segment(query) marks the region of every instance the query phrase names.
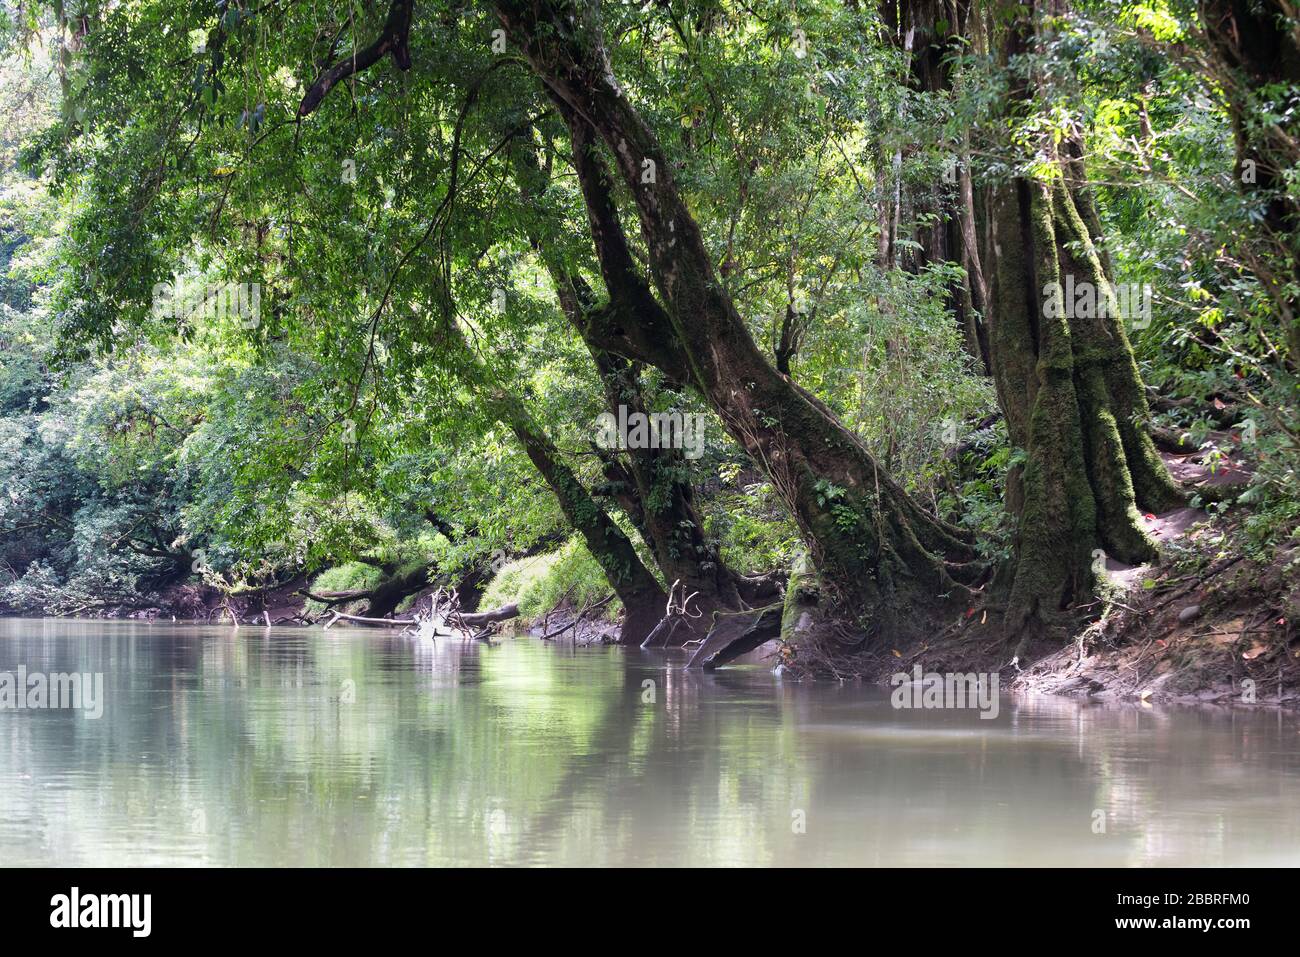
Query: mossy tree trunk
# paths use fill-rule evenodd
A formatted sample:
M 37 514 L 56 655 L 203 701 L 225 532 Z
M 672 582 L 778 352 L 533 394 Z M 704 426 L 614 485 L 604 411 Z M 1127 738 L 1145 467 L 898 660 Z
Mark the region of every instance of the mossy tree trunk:
M 531 419 L 515 397 L 498 392 L 489 400 L 494 412 L 512 431 L 535 467 L 552 491 L 569 523 L 580 535 L 625 608 L 619 641 L 624 644 L 640 644 L 663 616 L 667 595 L 655 576 L 645 567 L 632 542 L 582 484 L 551 441 Z
M 1143 387 L 1119 311 L 1111 279 L 1099 253 L 1100 224 L 1087 189 L 1080 142 L 1066 140 L 1055 154 L 1048 143 L 1039 148 L 1054 161 L 1051 175 L 1042 179 L 1016 178 L 994 188 L 992 204 L 997 293 L 993 302 L 990 344 L 995 382 L 1012 441 L 1025 457 L 1008 475 L 1007 504 L 1018 520 L 1006 624 L 1009 634 L 1029 640 L 1073 605 L 1089 600 L 1095 592 L 1094 548 L 1128 564 L 1155 560 L 1157 548 L 1144 529 L 1141 511 L 1162 511 L 1183 501 L 1144 427 L 1149 414 Z M 1007 60 L 1023 51 L 1033 36 L 1032 10 L 1012 23 L 1007 42 Z M 1091 305 L 1065 298 L 1070 290 L 1091 290 Z M 1014 100 L 1025 100 L 1024 85 L 1014 91 Z
M 917 604 L 933 605 L 942 595 L 964 591 L 954 577 L 969 574 L 969 566 L 949 565 L 946 559 L 968 562 L 976 553 L 965 535 L 927 515 L 877 463 L 857 437 L 844 427 L 824 404 L 774 368 L 758 348 L 715 271 L 695 221 L 674 182 L 671 165 L 652 131 L 627 99 L 611 71 L 595 6 L 566 0 L 535 2 L 496 0 L 497 15 L 552 95 L 589 123 L 614 158 L 619 175 L 634 197 L 656 284 L 667 319 L 651 336 L 639 316 L 622 315 L 606 327 L 603 345 L 632 359 L 652 362 L 696 386 L 722 420 L 728 432 L 764 472 L 793 515 L 825 580 L 852 612 L 879 627 L 897 630 L 917 627 Z M 588 209 L 598 250 L 611 240 L 589 198 Z
M 671 629 L 673 644 L 699 637 L 697 625 L 706 625 L 714 610 L 735 610 L 743 606 L 738 589 L 738 577 L 722 560 L 717 544 L 706 535 L 703 519 L 696 505 L 691 463 L 680 448 L 661 446 L 600 450 L 609 491 L 636 526 L 648 546 L 665 581 L 680 590 L 679 601 L 693 595 L 682 622 L 688 627 Z M 608 409 L 613 416 L 648 415 L 651 409 L 641 378 L 642 365 L 600 346 L 592 330 L 600 321 L 592 317 L 615 306 L 633 313 L 639 309 L 658 308 L 650 288 L 639 275 L 625 270 L 611 290 L 606 303 L 599 303 L 589 284 L 559 256 L 536 226 L 529 235 L 555 286 L 563 314 L 585 343 L 600 376 Z M 532 148 L 520 147 L 512 156 L 524 204 L 549 218 L 554 213 L 543 208 L 549 173 Z M 587 127 L 575 120 L 574 163 L 590 179 L 596 158 L 591 152 Z
M 914 216 L 922 222 L 915 235 L 919 248 L 915 256 L 905 258 L 904 265 L 918 268 L 935 263 L 952 262 L 963 266 L 964 275 L 949 286 L 950 307 L 967 351 L 986 374 L 989 367 L 988 332 L 985 317 L 988 293 L 977 235 L 968 136 L 957 142 L 946 144 L 947 161 L 942 176 L 927 185 L 911 185 L 908 199 Z M 911 87 L 920 93 L 946 97 L 954 91 L 953 58 L 976 49 L 976 24 L 970 0 L 899 0 L 896 7 L 886 4 L 885 22 L 896 41 L 908 54 Z
M 691 614 L 701 613 L 703 622 L 713 610 L 741 608 L 737 576 L 722 560 L 717 543 L 706 536 L 703 519 L 696 504 L 691 465 L 682 450 L 673 448 L 640 448 L 627 450 L 611 462 L 607 477 L 620 484 L 627 511 L 652 551 L 664 579 L 671 585 L 677 582 L 685 595 L 693 595 Z M 617 416 L 620 405 L 631 415 L 649 413 L 636 363 L 592 346 L 592 355 L 600 371 L 611 413 Z M 678 631 L 677 640 L 697 637 Z
M 608 582 L 624 606 L 624 617 L 620 634 L 621 644 L 640 644 L 661 618 L 668 597 L 659 582 L 642 561 L 633 543 L 583 485 L 544 430 L 532 419 L 520 398 L 493 384 L 457 327 L 453 325 L 445 344 L 460 352 L 465 367 L 474 371 L 478 391 L 489 414 L 513 433 L 531 462 L 552 492 L 570 526 L 581 535 L 588 550 L 600 566 Z

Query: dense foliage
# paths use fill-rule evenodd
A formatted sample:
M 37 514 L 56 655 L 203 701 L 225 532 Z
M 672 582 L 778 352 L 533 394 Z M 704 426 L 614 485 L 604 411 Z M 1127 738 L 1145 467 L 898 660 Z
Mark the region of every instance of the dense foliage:
M 705 417 L 702 454 L 670 462 L 629 505 L 630 478 L 595 440 L 608 382 L 565 302 L 573 276 L 599 302 L 612 295 L 591 235 L 569 127 L 491 5 L 453 1 L 349 5 L 231 0 L 5 5 L 0 245 L 0 603 L 22 614 L 83 614 L 162 606 L 165 592 L 188 581 L 231 592 L 324 572 L 318 590 L 366 589 L 397 568 L 423 564 L 449 580 L 552 543 L 562 550 L 506 564 L 489 600 L 520 601 L 530 615 L 598 600 L 611 567 L 572 534 L 574 507 L 607 510 L 666 588 L 662 556 L 637 513 L 665 508 L 675 482 L 694 489 L 713 561 L 746 576 L 790 567 L 820 529 L 744 443 L 709 392 L 652 363 L 636 363 L 639 394 L 653 411 Z M 833 414 L 926 512 L 974 534 L 978 555 L 998 567 L 1015 553 L 1018 515 L 1006 506 L 1008 475 L 1029 460 L 1007 428 L 972 318 L 970 262 L 937 254 L 927 237 L 958 216 L 964 176 L 981 217 L 1007 182 L 1049 182 L 1058 174 L 1043 144 L 1084 143 L 1112 284 L 1151 288 L 1151 321 L 1125 323 L 1142 378 L 1153 390 L 1154 428 L 1196 447 L 1206 442 L 1255 475 L 1213 507 L 1243 506 L 1251 542 L 1268 549 L 1299 527 L 1295 245 L 1267 209 L 1300 196 L 1294 163 L 1263 184 L 1245 181 L 1235 130 L 1292 130 L 1297 89 L 1284 83 L 1235 99 L 1213 61 L 1204 13 L 1184 0 L 1089 0 L 1037 9 L 1040 42 L 1007 57 L 993 34 L 1029 8 L 996 2 L 966 29 L 933 12 L 927 28 L 944 42 L 945 84 L 919 79 L 898 15 L 921 17 L 927 4 L 604 2 L 599 12 L 614 74 L 661 147 L 723 289 L 768 360 Z M 519 439 L 524 427 L 545 437 L 591 501 L 568 504 Z M 638 235 L 634 193 L 617 177 L 612 186 L 638 264 L 662 282 L 653 235 Z M 815 504 L 848 529 L 858 508 L 840 476 L 823 476 Z M 186 290 L 256 289 L 257 310 L 193 309 Z M 390 47 L 353 74 L 345 70 L 406 15 L 407 63 Z M 1025 76 L 1034 78 L 1022 108 L 1006 110 Z M 330 71 L 347 73 L 311 102 Z

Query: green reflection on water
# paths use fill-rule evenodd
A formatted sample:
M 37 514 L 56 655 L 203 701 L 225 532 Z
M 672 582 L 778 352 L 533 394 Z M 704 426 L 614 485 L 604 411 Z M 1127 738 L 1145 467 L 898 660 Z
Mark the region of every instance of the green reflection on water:
M 678 661 L 619 649 L 507 640 L 496 646 L 448 641 L 425 645 L 384 632 L 7 620 L 0 623 L 0 670 L 103 671 L 106 711 L 97 722 L 68 711 L 0 712 L 0 863 L 295 865 L 466 864 L 1134 864 L 1298 863 L 1300 740 L 1294 718 L 1268 714 L 1105 708 L 1052 699 L 1007 702 L 995 722 L 968 712 L 894 712 L 882 690 L 852 685 L 784 683 L 760 667 L 686 674 Z M 1090 829 L 1096 808 L 1108 815 L 1105 836 Z M 791 829 L 796 811 L 806 818 L 806 834 Z

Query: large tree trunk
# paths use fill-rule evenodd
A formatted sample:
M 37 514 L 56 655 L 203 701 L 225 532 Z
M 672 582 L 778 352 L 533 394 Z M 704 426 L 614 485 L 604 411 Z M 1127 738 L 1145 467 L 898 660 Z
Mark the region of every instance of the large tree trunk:
M 691 612 L 702 612 L 706 618 L 713 610 L 741 608 L 736 576 L 723 562 L 716 543 L 706 536 L 690 478 L 691 468 L 681 449 L 665 448 L 627 449 L 625 458 L 615 464 L 622 467 L 624 486 L 631 500 L 627 504 L 667 583 L 679 583 L 687 595 L 696 595 Z M 631 414 L 648 412 L 635 364 L 622 357 L 591 346 L 592 355 L 601 373 L 610 410 L 617 417 L 621 405 Z M 681 641 L 692 636 L 680 633 Z
M 1093 550 L 1098 547 L 1124 563 L 1153 561 L 1158 551 L 1143 527 L 1139 509 L 1159 512 L 1183 500 L 1143 426 L 1150 414 L 1107 271 L 1099 254 L 1100 224 L 1087 189 L 1080 142 L 1065 141 L 1056 159 L 1060 176 L 1049 181 L 1020 178 L 996 187 L 992 204 L 997 290 L 992 312 L 991 356 L 996 385 L 1013 444 L 1025 452 L 1025 461 L 1008 475 L 1008 507 L 1019 517 L 1006 626 L 1010 634 L 1029 640 L 1072 605 L 1090 598 L 1095 589 Z M 1007 59 L 1024 51 L 1033 33 L 1028 14 L 1010 26 Z M 1080 308 L 1063 300 L 1062 290 L 1086 287 L 1096 291 L 1096 309 Z M 1014 102 L 1024 102 L 1025 87 L 1013 90 Z
M 569 524 L 579 533 L 625 608 L 619 642 L 626 644 L 640 644 L 660 620 L 667 602 L 667 595 L 655 577 L 645 566 L 631 541 L 590 494 L 561 456 L 558 449 L 527 412 L 519 398 L 489 384 L 481 383 L 480 391 L 485 405 L 496 419 L 510 429 L 554 495 Z M 459 330 L 453 326 L 449 341 L 450 347 L 462 351 L 468 368 L 477 368 L 477 362 Z
M 986 319 L 988 292 L 977 235 L 968 133 L 959 144 L 949 144 L 948 161 L 943 177 L 926 187 L 914 188 L 909 201 L 917 218 L 925 217 L 929 224 L 919 227 L 916 238 L 920 248 L 914 264 L 919 267 L 933 263 L 954 262 L 963 266 L 965 276 L 952 284 L 949 291 L 951 308 L 967 350 L 983 372 L 989 372 L 989 349 Z M 967 52 L 967 41 L 974 48 L 971 0 L 900 0 L 897 15 L 885 18 L 898 44 L 909 53 L 911 85 L 922 94 L 949 95 L 954 89 L 952 58 Z
M 671 166 L 652 132 L 626 98 L 612 74 L 594 7 L 565 0 L 496 0 L 498 16 L 553 95 L 588 122 L 614 156 L 620 175 L 635 198 L 655 282 L 667 310 L 671 346 L 685 361 L 685 372 L 719 415 L 729 433 L 765 472 L 797 521 L 818 566 L 848 608 L 877 627 L 907 629 L 919 626 L 918 605 L 931 605 L 942 595 L 962 591 L 944 557 L 971 560 L 975 552 L 962 533 L 926 515 L 888 475 L 884 474 L 865 447 L 821 402 L 774 369 L 757 347 L 714 270 L 697 225 L 674 184 Z M 632 358 L 657 361 L 636 348 L 638 317 L 625 319 L 620 351 Z M 589 202 L 598 249 L 605 239 Z

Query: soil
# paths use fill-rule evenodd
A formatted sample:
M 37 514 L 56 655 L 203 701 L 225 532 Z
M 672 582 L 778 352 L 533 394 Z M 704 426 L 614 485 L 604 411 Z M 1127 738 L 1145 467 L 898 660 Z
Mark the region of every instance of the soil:
M 1071 640 L 1044 639 L 1031 646 L 1023 661 L 1014 659 L 994 608 L 973 607 L 932 640 L 830 662 L 816 669 L 838 677 L 883 682 L 920 664 L 924 672 L 997 672 L 1003 689 L 1015 693 L 1047 693 L 1113 701 L 1300 707 L 1300 539 L 1267 551 L 1251 547 L 1242 528 L 1242 514 L 1230 509 L 1221 515 L 1186 507 L 1144 517 L 1148 530 L 1163 550 L 1160 565 L 1128 566 L 1106 559 L 1104 598 L 1081 612 L 1080 623 Z M 1251 477 L 1239 459 L 1230 455 L 1214 463 L 1201 452 L 1164 456 L 1172 474 L 1193 491 L 1243 484 Z M 1231 437 L 1224 435 L 1220 447 L 1232 449 Z M 796 651 L 792 672 L 801 675 Z
M 1249 547 L 1238 512 L 1215 516 L 1187 507 L 1162 514 L 1145 516 L 1150 531 L 1163 548 L 1164 565 L 1128 567 L 1107 561 L 1106 573 L 1111 584 L 1101 617 L 1081 632 L 1069 646 L 1051 650 L 1014 675 L 1010 690 L 1086 696 L 1104 700 L 1172 701 L 1300 707 L 1300 542 L 1293 540 L 1268 553 Z M 1172 474 L 1194 490 L 1244 484 L 1250 474 L 1232 454 L 1211 466 L 1203 452 L 1164 456 Z M 1221 445 L 1231 450 L 1230 436 Z
M 271 624 L 304 623 L 305 598 L 296 593 L 307 585 L 308 576 L 302 575 L 276 588 L 228 597 L 213 587 L 180 582 L 162 589 L 157 595 L 153 607 L 106 610 L 102 617 L 144 620 L 208 621 L 230 621 L 232 613 L 240 622 L 264 624 L 269 616 Z

